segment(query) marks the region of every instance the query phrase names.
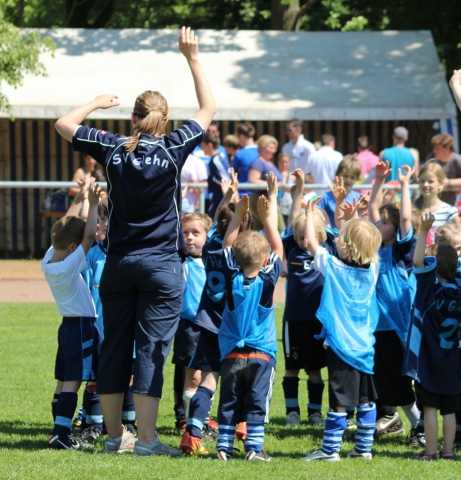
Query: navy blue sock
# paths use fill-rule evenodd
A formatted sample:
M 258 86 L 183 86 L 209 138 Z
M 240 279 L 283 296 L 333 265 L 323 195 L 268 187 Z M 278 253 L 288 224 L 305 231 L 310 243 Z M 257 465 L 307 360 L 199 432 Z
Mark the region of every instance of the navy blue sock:
M 85 388 L 83 400 L 84 407 L 86 414 L 85 418 L 87 427 L 99 427 L 102 431 L 102 427 L 103 419 L 102 412 L 98 395 L 96 393 L 96 385 L 89 385 Z
M 71 434 L 72 422 L 73 417 L 76 410 L 78 399 L 77 393 L 69 392 L 61 392 L 56 406 L 56 417 L 54 427 L 51 433 L 63 436 Z
M 349 419 L 353 420 L 355 413 L 355 406 L 346 406 L 347 419 L 349 420 Z
M 308 399 L 308 415 L 321 411 L 322 407 L 322 399 L 324 388 L 324 381 L 314 382 L 308 379 L 307 383 Z
M 298 393 L 299 377 L 288 377 L 283 377 L 282 385 L 284 393 L 286 410 L 287 415 L 292 412 L 296 412 L 300 414 L 299 402 L 298 397 Z
M 177 421 L 182 420 L 186 418 L 184 406 L 183 401 L 183 395 L 185 379 L 185 368 L 182 366 L 175 365 L 174 378 L 174 385 L 173 383 L 175 406 L 174 404 L 175 417 Z
M 125 391 L 123 404 L 122 407 L 122 425 L 134 425 L 136 420 L 136 416 L 133 393 L 129 385 L 126 391 Z
M 59 398 L 59 394 L 54 393 L 53 400 L 51 403 L 52 414 L 53 418 L 53 422 L 55 422 L 56 418 L 56 413 L 57 401 Z
M 210 408 L 211 402 L 214 392 L 206 387 L 199 386 L 195 394 L 192 398 L 190 404 L 189 417 L 186 426 L 186 431 L 190 433 L 190 435 L 201 438 L 202 434 L 201 433 Z

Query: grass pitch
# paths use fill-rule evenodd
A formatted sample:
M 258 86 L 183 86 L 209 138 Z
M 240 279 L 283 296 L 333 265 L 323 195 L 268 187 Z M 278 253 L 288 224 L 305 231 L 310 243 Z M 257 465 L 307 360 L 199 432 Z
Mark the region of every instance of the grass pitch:
M 457 479 L 461 477 L 461 466 L 458 461 L 416 462 L 408 458 L 419 450 L 410 450 L 405 444 L 405 436 L 383 439 L 375 443 L 373 450 L 374 458 L 372 462 L 344 457 L 353 447 L 353 443 L 344 441 L 341 450 L 341 463 L 304 463 L 299 458 L 321 446 L 322 428 L 306 425 L 306 374 L 302 375 L 300 385 L 300 401 L 303 423 L 300 428 L 286 428 L 283 394 L 281 384 L 284 366 L 282 348 L 280 340 L 276 381 L 271 407 L 271 423 L 266 427 L 265 449 L 274 459 L 266 464 L 244 462 L 243 447 L 235 443 L 241 450 L 234 460 L 225 463 L 215 460 L 216 449 L 213 442 L 203 442 L 211 453 L 205 457 L 163 458 L 159 457 L 137 458 L 129 454 L 114 456 L 102 454 L 102 440 L 92 452 L 49 451 L 45 446 L 52 424 L 50 404 L 55 386 L 54 375 L 54 360 L 57 344 L 57 333 L 60 317 L 54 304 L 2 303 L 0 307 L 0 376 L 2 388 L 0 398 L 0 479 L 55 479 L 181 479 L 188 480 L 252 478 L 276 479 L 285 478 L 399 478 L 430 478 Z M 158 430 L 162 441 L 178 447 L 181 438 L 172 431 L 174 423 L 172 381 L 173 368 L 169 359 L 165 369 L 164 395 L 161 402 Z M 280 337 L 280 331 L 283 306 L 279 306 L 276 311 Z M 328 401 L 325 387 L 324 412 Z M 213 410 L 217 408 L 217 398 Z

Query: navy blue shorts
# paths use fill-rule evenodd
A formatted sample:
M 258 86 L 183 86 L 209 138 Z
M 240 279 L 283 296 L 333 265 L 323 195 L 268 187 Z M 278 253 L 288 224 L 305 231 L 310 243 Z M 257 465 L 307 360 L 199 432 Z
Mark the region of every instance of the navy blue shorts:
M 200 326 L 200 332 L 197 345 L 194 356 L 192 358 L 189 367 L 191 369 L 209 372 L 220 372 L 221 370 L 220 352 L 218 338 L 218 334 L 210 331 Z
M 73 381 L 95 381 L 98 368 L 100 336 L 96 324 L 96 319 L 91 317 L 63 317 L 62 323 L 58 330 L 58 347 L 55 365 L 55 376 L 56 380 L 64 382 Z
M 179 322 L 178 328 L 174 338 L 172 363 L 178 366 L 188 367 L 195 352 L 200 334 L 201 327 L 189 320 L 181 319 Z
M 100 284 L 100 296 L 103 308 L 104 328 L 105 337 L 102 343 L 98 375 L 99 380 L 97 390 L 99 394 L 123 393 L 129 384 L 132 363 L 134 341 L 136 354 L 132 391 L 138 394 L 161 398 L 163 383 L 163 368 L 176 332 L 182 307 L 183 282 L 181 261 L 178 253 L 164 254 L 150 254 L 123 255 L 108 253 Z
M 234 351 L 222 362 L 220 400 L 218 411 L 218 424 L 234 425 L 242 421 L 268 422 L 270 404 L 275 376 L 276 359 L 264 353 L 256 351 L 249 352 L 241 351 Z

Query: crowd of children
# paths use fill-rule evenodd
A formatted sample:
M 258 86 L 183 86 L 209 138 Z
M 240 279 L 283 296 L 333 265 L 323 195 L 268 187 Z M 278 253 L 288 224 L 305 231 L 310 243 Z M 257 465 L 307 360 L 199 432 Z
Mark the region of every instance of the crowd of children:
M 179 449 L 157 449 L 156 454 L 176 455 L 182 452 L 198 455 L 208 453 L 200 441 L 203 436 L 217 440 L 217 458 L 225 462 L 234 455 L 234 436 L 243 440 L 247 461 L 271 461 L 271 457 L 263 450 L 265 424 L 269 419 L 269 406 L 274 386 L 277 343 L 273 296 L 276 283 L 284 269 L 282 258 L 287 260 L 287 285 L 282 338 L 285 369 L 283 380 L 287 428 L 300 426 L 299 373 L 303 368 L 307 374 L 307 421 L 325 429 L 321 448 L 301 458 L 305 461 L 339 461 L 340 444 L 347 428 L 356 442 L 348 457 L 371 459 L 373 440 L 381 435 L 403 433 L 403 425 L 396 408 L 401 407 L 411 426 L 408 444 L 424 449 L 412 459 L 421 460 L 454 459 L 453 444 L 461 442 L 461 378 L 458 329 L 461 322 L 461 289 L 460 278 L 461 230 L 456 210 L 440 200 L 446 174 L 436 162 L 428 161 L 419 171 L 420 195 L 412 202 L 409 185 L 415 170 L 406 164 L 395 173 L 401 187 L 400 201 L 388 203 L 383 194 L 386 179 L 393 174 L 388 162 L 378 162 L 372 191 L 365 195 L 350 190 L 362 171 L 356 156 L 348 155 L 340 162 L 334 184 L 324 197 L 304 201 L 304 174 L 300 168 L 291 173 L 296 180 L 285 231 L 280 235 L 277 229 L 278 183 L 272 172 L 267 175 L 267 194 L 258 198 L 257 212 L 264 229 L 260 232 L 252 231 L 248 194 L 238 199 L 238 177 L 231 168 L 229 180 L 223 179 L 214 219 L 200 213 L 186 214 L 181 221 L 185 244 L 183 263 L 183 304 L 173 347 L 175 428 L 182 434 Z M 104 431 L 104 421 L 96 392 L 99 345 L 104 337 L 104 320 L 98 289 L 106 258 L 107 208 L 99 199 L 100 189 L 90 176 L 80 183 L 80 190 L 68 212 L 52 229 L 52 244 L 41 265 L 63 319 L 59 329 L 55 373 L 57 384 L 52 403 L 54 426 L 47 445 L 54 449 L 78 450 L 97 441 Z M 121 420 L 125 431 L 122 441 L 106 440 L 104 451 L 118 453 L 135 451 L 136 421 L 131 385 L 126 385 Z M 81 436 L 71 434 L 81 382 L 87 382 L 83 396 Z M 220 394 L 217 423 L 210 419 L 210 411 L 220 377 Z M 455 72 L 451 87 L 461 104 L 461 72 Z M 324 385 L 321 369 L 328 369 L 328 406 L 322 407 Z M 437 409 L 443 417 L 443 447 L 438 450 Z

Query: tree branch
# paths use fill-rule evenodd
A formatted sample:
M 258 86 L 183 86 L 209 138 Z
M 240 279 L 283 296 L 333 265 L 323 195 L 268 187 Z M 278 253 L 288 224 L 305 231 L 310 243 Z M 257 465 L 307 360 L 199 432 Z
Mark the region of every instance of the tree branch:
M 303 4 L 297 13 L 295 19 L 291 28 L 291 31 L 298 31 L 299 29 L 299 23 L 301 19 L 308 11 L 312 9 L 319 0 L 309 0 L 304 4 Z

